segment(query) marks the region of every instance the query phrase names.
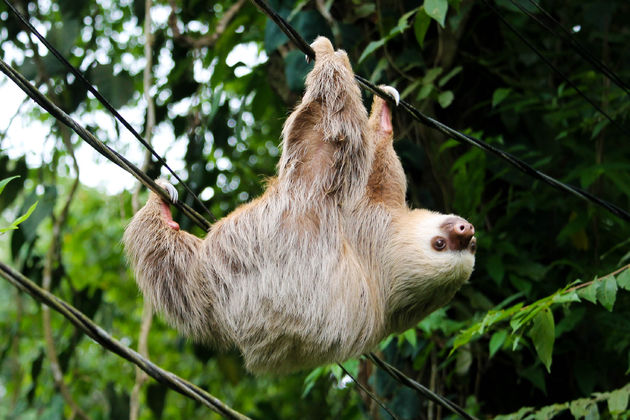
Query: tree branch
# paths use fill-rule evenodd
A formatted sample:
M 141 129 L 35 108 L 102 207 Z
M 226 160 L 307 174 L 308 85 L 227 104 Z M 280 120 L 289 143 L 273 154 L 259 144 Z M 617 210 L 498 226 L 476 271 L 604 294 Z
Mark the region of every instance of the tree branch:
M 228 419 L 244 420 L 249 418 L 231 408 L 217 398 L 191 383 L 160 367 L 112 337 L 103 329 L 74 307 L 51 293 L 45 290 L 21 274 L 4 263 L 0 261 L 0 275 L 9 281 L 13 285 L 54 310 L 60 313 L 79 329 L 107 350 L 135 364 L 159 382 L 180 393 L 206 406 L 215 412 Z
M 145 60 L 145 66 L 143 74 L 143 83 L 144 97 L 147 104 L 147 114 L 145 138 L 148 144 L 151 144 L 152 134 L 155 124 L 155 107 L 150 92 L 152 84 L 152 51 L 153 39 L 151 27 L 151 10 L 152 0 L 145 0 L 145 20 L 144 24 L 145 42 L 144 50 Z M 152 323 L 153 317 L 153 310 L 149 301 L 145 299 L 143 306 L 141 326 L 138 341 L 138 352 L 144 357 L 149 357 L 148 350 L 148 338 Z M 140 406 L 140 392 L 144 383 L 148 380 L 148 375 L 138 367 L 136 367 L 136 374 L 135 383 L 130 396 L 130 420 L 137 420 L 139 416 Z M 132 195 L 132 206 L 134 214 L 139 210 L 140 206 L 138 197 L 142 184 L 138 183 Z M 149 149 L 146 149 L 143 163 L 141 167 L 142 172 L 146 172 L 151 162 L 151 153 Z
M 51 242 L 44 263 L 42 279 L 42 285 L 45 290 L 49 291 L 51 287 L 54 268 L 55 263 L 59 263 L 61 256 L 61 233 L 65 224 L 71 203 L 79 186 L 79 168 L 74 153 L 68 129 L 56 120 L 62 141 L 72 159 L 75 176 L 70 191 L 58 216 L 52 215 L 53 224 Z M 45 305 L 42 309 L 42 326 L 44 335 L 46 356 L 50 364 L 54 384 L 71 410 L 71 419 L 76 415 L 83 420 L 90 420 L 89 416 L 77 404 L 64 380 L 64 376 L 60 366 L 52 331 L 50 311 Z M 46 84 L 52 101 L 59 105 L 59 99 L 54 93 L 54 87 L 39 54 L 36 46 L 29 35 L 28 42 L 34 55 L 39 80 Z M 53 177 L 55 178 L 57 160 L 53 158 Z
M 183 46 L 195 49 L 206 47 L 212 47 L 224 32 L 230 22 L 241 8 L 245 2 L 245 0 L 239 0 L 228 9 L 217 24 L 214 32 L 210 33 L 198 38 L 183 34 L 179 28 L 176 12 L 176 5 L 175 0 L 168 0 L 171 7 L 171 12 L 168 19 L 168 24 L 172 31 L 174 40 Z

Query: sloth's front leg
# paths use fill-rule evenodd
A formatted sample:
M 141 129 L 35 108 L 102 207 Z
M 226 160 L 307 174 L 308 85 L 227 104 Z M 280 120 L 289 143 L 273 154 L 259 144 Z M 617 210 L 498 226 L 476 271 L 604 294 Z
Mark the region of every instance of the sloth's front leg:
M 333 197 L 344 203 L 352 203 L 364 193 L 373 158 L 374 142 L 369 140 L 367 134 L 367 112 L 361 100 L 361 94 L 353 73 L 346 52 L 341 50 L 335 51 L 329 40 L 319 36 L 312 45 L 317 57 L 313 69 L 307 76 L 305 93 L 301 103 L 286 121 L 283 131 L 283 154 L 279 164 L 279 179 L 301 186 L 310 193 L 318 193 Z
M 368 133 L 375 145 L 375 151 L 368 182 L 367 195 L 370 201 L 384 204 L 389 207 L 396 208 L 405 207 L 406 178 L 399 158 L 393 148 L 393 135 L 392 114 L 389 103 L 375 95 L 368 124 Z M 398 91 L 390 86 L 380 86 L 383 90 L 391 96 L 397 105 L 400 97 Z

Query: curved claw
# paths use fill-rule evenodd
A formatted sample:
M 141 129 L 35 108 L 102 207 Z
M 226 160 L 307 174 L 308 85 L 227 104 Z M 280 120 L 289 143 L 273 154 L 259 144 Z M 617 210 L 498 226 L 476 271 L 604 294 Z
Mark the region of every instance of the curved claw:
M 399 93 L 394 87 L 390 86 L 382 86 L 381 89 L 391 96 L 394 100 L 397 106 L 398 104 L 399 106 L 400 99 L 400 95 Z
M 172 203 L 176 203 L 178 200 L 178 193 L 174 186 L 171 184 L 163 180 L 160 180 L 156 182 L 167 191 L 169 195 L 170 199 Z

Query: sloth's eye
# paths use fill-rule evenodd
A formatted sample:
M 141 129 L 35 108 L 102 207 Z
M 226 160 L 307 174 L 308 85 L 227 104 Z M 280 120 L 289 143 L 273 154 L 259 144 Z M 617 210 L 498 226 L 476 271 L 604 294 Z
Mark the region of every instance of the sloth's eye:
M 432 240 L 432 245 L 435 250 L 440 251 L 444 250 L 446 246 L 446 241 L 445 239 L 440 237 L 437 237 Z

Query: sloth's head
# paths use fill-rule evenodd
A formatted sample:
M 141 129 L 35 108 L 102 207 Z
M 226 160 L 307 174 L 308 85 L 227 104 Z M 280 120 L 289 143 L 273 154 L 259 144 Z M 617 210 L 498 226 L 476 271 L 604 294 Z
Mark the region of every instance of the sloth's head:
M 417 262 L 427 269 L 431 270 L 431 272 L 422 271 L 422 275 L 432 276 L 433 272 L 440 278 L 450 278 L 454 280 L 459 279 L 463 282 L 470 277 L 474 265 L 476 248 L 475 230 L 472 224 L 457 215 L 446 215 L 426 210 L 415 210 L 410 213 L 409 220 L 411 226 L 409 226 L 411 238 L 415 243 L 415 250 L 417 254 Z
M 434 310 L 448 302 L 459 288 L 469 279 L 474 267 L 476 246 L 475 230 L 472 224 L 459 216 L 442 214 L 426 210 L 413 210 L 395 222 L 397 234 L 393 235 L 390 258 L 392 274 L 388 300 L 390 320 L 398 330 L 407 328 Z

